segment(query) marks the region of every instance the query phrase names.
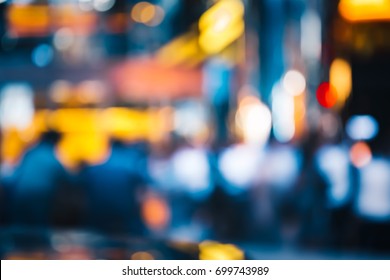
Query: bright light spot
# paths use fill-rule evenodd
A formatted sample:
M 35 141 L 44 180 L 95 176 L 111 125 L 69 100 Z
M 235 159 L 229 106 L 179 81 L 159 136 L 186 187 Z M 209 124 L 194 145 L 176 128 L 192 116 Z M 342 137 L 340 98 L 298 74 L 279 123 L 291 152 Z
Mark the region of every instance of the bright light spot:
M 8 0 L 0 0 L 0 4 L 6 2 Z
M 69 28 L 60 28 L 54 35 L 54 46 L 59 50 L 63 51 L 68 49 L 71 47 L 75 40 L 74 32 Z
M 145 199 L 142 205 L 142 216 L 146 224 L 150 229 L 157 230 L 162 230 L 166 228 L 170 220 L 170 210 L 168 205 L 165 200 L 159 197 L 152 195 Z
M 274 87 L 272 91 L 272 106 L 273 128 L 273 132 L 275 137 L 279 142 L 284 143 L 289 141 L 293 139 L 295 132 L 294 113 L 294 97 L 286 92 L 282 86 L 278 82 Z
M 220 1 L 210 7 L 201 17 L 199 21 L 199 29 L 202 31 L 208 30 L 210 28 L 214 29 L 219 32 L 226 28 L 231 22 L 242 18 L 244 14 L 244 7 L 242 2 L 238 0 L 223 0 L 225 1 Z
M 349 182 L 349 163 L 348 152 L 344 148 L 336 146 L 327 146 L 322 148 L 321 148 L 316 156 L 316 161 L 320 172 L 329 185 L 329 188 L 327 188 L 327 194 L 329 203 L 331 207 L 339 207 L 343 205 L 347 202 L 350 197 L 351 193 Z
M 299 95 L 303 93 L 306 87 L 306 81 L 303 75 L 299 72 L 295 70 L 289 70 L 284 77 L 283 81 L 283 85 L 286 91 L 290 94 L 294 96 L 295 96 Z
M 93 5 L 96 11 L 103 12 L 110 10 L 114 5 L 115 4 L 115 0 L 94 0 Z
M 138 2 L 133 8 L 131 12 L 131 16 L 134 21 L 150 26 L 157 26 L 163 21 L 165 14 L 164 10 L 159 6 L 146 2 Z
M 390 1 L 386 0 L 341 0 L 339 3 L 338 9 L 341 16 L 350 21 L 371 21 L 378 20 L 376 21 L 385 20 L 390 20 Z
M 357 209 L 360 215 L 376 220 L 388 220 L 390 217 L 390 166 L 388 161 L 380 159 L 373 159 L 372 162 L 360 170 L 361 174 L 360 178 L 361 187 L 358 196 L 357 205 Z
M 263 154 L 262 151 L 252 146 L 239 145 L 230 147 L 223 152 L 219 160 L 218 166 L 222 174 L 230 184 L 233 184 L 226 190 L 232 194 L 236 194 L 248 188 L 249 188 L 259 170 Z
M 210 177 L 210 170 L 207 155 L 205 151 L 192 148 L 187 148 L 178 151 L 174 154 L 172 159 L 173 169 L 174 174 L 180 186 L 186 188 L 188 192 L 196 196 L 203 197 L 209 194 L 211 190 Z
M 369 140 L 373 138 L 377 135 L 378 131 L 379 130 L 377 121 L 372 116 L 366 115 L 362 115 L 360 116 L 354 116 L 349 119 L 346 125 L 346 131 L 349 137 L 354 140 Z
M 352 88 L 352 72 L 350 64 L 346 61 L 338 58 L 333 61 L 330 67 L 330 71 L 329 75 L 330 83 L 337 91 L 337 96 L 340 103 L 344 104 L 351 92 Z
M 30 86 L 26 84 L 22 83 L 16 84 L 7 84 L 2 90 L 0 94 L 0 126 L 3 128 L 13 128 L 24 129 L 28 127 L 31 123 L 33 119 L 34 113 L 33 92 Z
M 225 1 L 220 1 L 210 7 L 201 17 L 198 24 L 200 32 L 199 41 L 200 46 L 206 53 L 213 54 L 220 52 L 236 40 L 243 34 L 245 25 L 243 20 L 244 12 L 244 7 L 242 2 L 238 0 L 223 0 Z
M 309 9 L 303 15 L 301 19 L 301 50 L 304 57 L 311 59 L 319 59 L 321 54 L 321 47 L 322 43 L 321 34 L 321 20 L 317 12 L 313 10 Z
M 351 147 L 350 152 L 350 158 L 353 165 L 358 168 L 361 168 L 368 164 L 371 160 L 372 159 L 372 155 L 370 147 L 366 143 L 362 142 L 357 142 Z
M 216 242 L 209 241 L 205 241 L 199 244 L 199 259 L 202 260 L 243 260 L 244 258 L 244 252 L 234 245 L 230 244 L 223 244 Z
M 236 115 L 236 121 L 237 127 L 242 130 L 243 137 L 245 142 L 249 144 L 260 145 L 260 146 L 264 145 L 267 141 L 269 137 L 271 129 L 272 121 L 272 117 L 269 109 L 260 100 L 253 96 L 245 96 L 240 102 Z
M 217 18 L 212 28 L 216 32 L 221 32 L 227 28 L 232 19 L 232 15 L 227 11 L 223 10 L 221 10 L 217 17 Z
M 338 98 L 336 89 L 329 83 L 328 82 L 324 82 L 319 85 L 319 86 L 316 93 L 317 100 L 320 105 L 325 108 L 332 108 L 337 102 Z
M 32 60 L 36 66 L 40 67 L 44 67 L 51 63 L 52 59 L 53 61 L 54 52 L 52 47 L 46 44 L 41 44 L 34 49 L 32 53 Z

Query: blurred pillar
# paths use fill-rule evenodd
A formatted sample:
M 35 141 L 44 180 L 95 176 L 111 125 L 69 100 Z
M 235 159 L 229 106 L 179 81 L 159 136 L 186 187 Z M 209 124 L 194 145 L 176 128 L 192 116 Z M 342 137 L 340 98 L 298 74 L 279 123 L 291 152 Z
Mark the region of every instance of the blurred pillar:
M 232 87 L 231 83 L 233 76 L 233 69 L 232 65 L 222 58 L 213 58 L 206 62 L 204 68 L 204 83 L 203 85 L 206 98 L 211 106 L 212 111 L 214 115 L 214 126 L 215 124 L 214 143 L 217 145 L 223 144 L 227 142 L 229 138 L 228 120 L 230 105 L 231 87 Z
M 267 103 L 274 84 L 281 76 L 283 74 L 284 66 L 284 55 L 283 50 L 284 28 L 285 19 L 284 4 L 284 0 L 263 0 L 258 7 L 260 10 L 260 25 L 259 32 L 260 42 L 259 46 L 260 60 L 260 90 L 262 94 L 263 100 Z

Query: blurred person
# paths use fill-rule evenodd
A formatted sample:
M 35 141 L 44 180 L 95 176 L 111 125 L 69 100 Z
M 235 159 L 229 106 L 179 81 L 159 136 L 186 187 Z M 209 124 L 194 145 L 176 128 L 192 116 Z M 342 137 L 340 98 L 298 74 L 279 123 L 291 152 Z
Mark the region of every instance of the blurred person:
M 300 194 L 300 210 L 304 218 L 304 222 L 300 236 L 300 242 L 304 245 L 314 248 L 324 248 L 340 250 L 352 249 L 358 242 L 356 234 L 356 219 L 353 213 L 352 204 L 356 174 L 352 174 L 351 165 L 349 160 L 348 149 L 343 141 L 343 136 L 337 118 L 331 115 L 326 115 L 322 117 L 317 129 L 312 131 L 306 138 L 302 146 L 304 157 L 304 163 L 300 182 L 298 187 Z
M 55 223 L 57 190 L 63 185 L 67 185 L 69 181 L 68 174 L 64 168 L 57 159 L 55 153 L 55 146 L 61 135 L 54 131 L 50 131 L 43 134 L 39 142 L 27 151 L 16 168 L 12 176 L 8 178 L 7 188 L 8 188 L 10 216 L 10 224 L 17 226 L 21 226 L 44 227 Z M 65 209 L 60 210 L 65 212 Z
M 202 144 L 189 144 L 187 140 L 177 135 L 173 134 L 169 145 L 164 148 L 163 151 L 155 150 L 150 161 L 151 171 L 157 192 L 165 193 L 171 212 L 169 227 L 167 233 L 170 237 L 178 240 L 195 241 L 203 240 L 209 236 L 208 216 L 204 207 L 213 189 L 212 178 L 212 173 L 210 167 L 210 155 L 208 149 Z
M 251 177 L 245 169 L 252 169 L 253 161 L 245 158 L 247 150 L 243 151 L 240 145 L 234 146 L 226 147 L 218 147 L 210 152 L 210 165 L 212 176 L 213 191 L 206 203 L 206 209 L 213 231 L 213 238 L 221 240 L 228 240 L 241 241 L 251 237 L 253 226 L 253 214 L 250 202 L 251 198 L 251 194 L 248 190 L 252 187 L 252 182 L 246 182 L 251 180 Z
M 390 248 L 390 243 L 388 238 L 390 234 L 390 161 L 384 157 L 375 156 L 365 166 L 358 168 L 354 168 L 356 190 L 353 202 L 351 204 L 351 210 L 353 210 L 353 217 L 357 220 L 355 228 L 351 229 L 358 240 L 359 249 L 367 251 L 371 251 L 388 252 Z
M 133 144 L 129 145 L 113 139 L 111 147 L 111 153 L 105 162 L 97 165 L 90 165 L 84 164 L 80 171 L 80 187 L 84 189 L 85 201 L 86 206 L 85 210 L 86 226 L 92 229 L 112 234 L 124 234 L 143 235 L 145 231 L 143 223 L 140 216 L 140 198 L 146 184 L 148 184 L 147 152 L 144 143 Z

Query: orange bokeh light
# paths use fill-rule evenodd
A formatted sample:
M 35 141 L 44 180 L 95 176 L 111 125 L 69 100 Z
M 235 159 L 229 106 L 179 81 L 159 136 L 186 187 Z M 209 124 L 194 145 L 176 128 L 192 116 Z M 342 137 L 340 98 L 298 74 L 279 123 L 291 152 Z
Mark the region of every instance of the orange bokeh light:
M 351 147 L 350 152 L 350 158 L 352 163 L 355 167 L 360 168 L 366 165 L 371 161 L 372 157 L 371 149 L 370 148 L 367 143 L 363 142 L 357 142 Z
M 145 200 L 142 206 L 142 216 L 146 224 L 150 229 L 155 230 L 163 230 L 167 226 L 170 219 L 170 212 L 169 207 L 164 199 L 156 196 L 152 195 Z

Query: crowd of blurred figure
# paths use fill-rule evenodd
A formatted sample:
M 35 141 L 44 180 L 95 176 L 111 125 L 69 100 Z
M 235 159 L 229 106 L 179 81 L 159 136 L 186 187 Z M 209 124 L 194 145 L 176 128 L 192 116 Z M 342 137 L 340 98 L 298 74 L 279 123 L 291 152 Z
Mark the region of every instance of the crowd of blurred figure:
M 343 153 L 343 143 L 323 145 L 312 136 L 302 146 L 284 145 L 272 141 L 264 149 L 242 144 L 233 144 L 217 147 L 194 146 L 173 135 L 170 141 L 162 145 L 151 145 L 145 142 L 126 143 L 113 139 L 110 145 L 110 153 L 102 163 L 96 165 L 80 162 L 76 169 L 70 170 L 63 166 L 56 155 L 56 144 L 62 136 L 58 132 L 51 131 L 43 134 L 40 140 L 26 151 L 18 165 L 13 167 L 2 164 L 1 172 L 1 227 L 73 229 L 84 229 L 106 234 L 193 241 L 197 242 L 208 239 L 313 249 L 318 250 L 343 250 L 384 251 L 389 249 L 390 224 L 387 210 L 390 202 L 388 190 L 388 162 L 383 159 L 372 159 L 371 170 L 361 171 L 348 162 L 348 152 Z

